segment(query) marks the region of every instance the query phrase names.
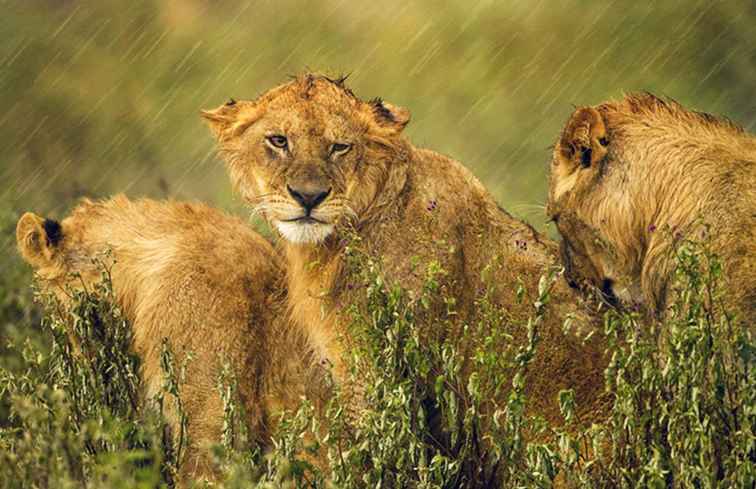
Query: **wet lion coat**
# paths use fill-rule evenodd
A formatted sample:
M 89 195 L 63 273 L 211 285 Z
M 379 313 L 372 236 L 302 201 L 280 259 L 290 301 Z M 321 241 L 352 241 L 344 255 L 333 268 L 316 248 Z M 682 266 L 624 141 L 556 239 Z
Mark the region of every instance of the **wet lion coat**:
M 224 364 L 228 364 L 237 378 L 252 438 L 264 446 L 269 442 L 271 418 L 281 409 L 297 407 L 300 397 L 318 386 L 316 371 L 310 368 L 307 351 L 281 320 L 284 296 L 282 263 L 272 246 L 243 221 L 202 204 L 129 199 L 120 195 L 107 201 L 83 201 L 61 224 L 27 212 L 17 223 L 17 239 L 20 252 L 47 289 L 58 292 L 81 283 L 73 274 L 80 274 L 85 284 L 101 280 L 101 270 L 92 259 L 108 262 L 115 297 L 132 327 L 133 349 L 140 359 L 145 401 L 158 394 L 164 381 L 160 361 L 162 339 L 167 339 L 180 366 L 188 353 L 186 381 L 180 385 L 180 395 L 188 421 L 189 444 L 179 476 L 186 481 L 215 476 L 209 445 L 221 443 L 225 409 L 218 385 Z M 178 433 L 177 419 L 172 418 L 174 433 Z
M 620 101 L 577 109 L 569 119 L 555 147 L 551 167 L 548 210 L 564 240 L 565 258 L 574 280 L 598 288 L 624 302 L 645 304 L 652 312 L 661 313 L 668 303 L 668 292 L 673 276 L 675 246 L 684 240 L 698 241 L 710 247 L 723 261 L 727 293 L 725 302 L 745 320 L 753 325 L 756 309 L 756 138 L 728 120 L 688 110 L 675 102 L 662 100 L 649 94 L 629 95 Z
M 427 264 L 437 263 L 444 272 L 439 278 L 441 293 L 455 300 L 455 320 L 438 323 L 427 333 L 441 339 L 455 339 L 463 353 L 467 339 L 461 336 L 462 323 L 476 321 L 476 301 L 493 286 L 495 304 L 506 318 L 506 332 L 523 341 L 526 322 L 533 313 L 540 276 L 557 265 L 556 246 L 527 225 L 501 210 L 487 191 L 466 167 L 451 158 L 412 145 L 400 134 L 409 121 L 409 111 L 378 99 L 363 102 L 340 81 L 316 75 L 303 75 L 250 101 L 236 101 L 203 113 L 216 137 L 233 183 L 245 199 L 279 231 L 286 262 L 290 318 L 307 334 L 315 350 L 332 365 L 337 381 L 349 378 L 344 360 L 350 350 L 349 317 L 343 305 L 362 304 L 366 292 L 355 285 L 345 260 L 345 246 L 356 241 L 364 255 L 378 259 L 385 279 L 417 295 L 425 282 Z M 583 318 L 588 328 L 594 328 L 579 298 L 562 279 L 553 288 L 538 353 L 529 374 L 529 408 L 555 422 L 562 420 L 556 398 L 560 389 L 575 388 L 582 413 L 588 420 L 596 412 L 603 387 L 602 371 L 605 364 L 597 338 L 584 345 L 579 335 L 565 334 L 561 326 L 568 314 Z M 326 197 L 316 206 L 301 202 L 302 192 Z M 516 291 L 521 284 L 525 297 L 519 301 Z

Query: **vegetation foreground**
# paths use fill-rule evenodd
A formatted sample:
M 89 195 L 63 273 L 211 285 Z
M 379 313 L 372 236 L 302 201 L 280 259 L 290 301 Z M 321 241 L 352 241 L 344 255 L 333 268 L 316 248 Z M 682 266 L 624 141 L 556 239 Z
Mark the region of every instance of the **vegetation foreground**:
M 224 435 L 214 454 L 226 479 L 214 487 L 484 487 L 487 476 L 504 468 L 506 487 L 752 487 L 756 481 L 756 384 L 753 335 L 721 308 L 720 263 L 702 247 L 688 242 L 677 249 L 679 298 L 663 322 L 644 322 L 638 314 L 606 311 L 604 325 L 610 361 L 604 375 L 610 414 L 604 422 L 580 430 L 572 391 L 558 394 L 565 425 L 557 429 L 527 414 L 524 381 L 528 366 L 538 354 L 540 314 L 549 299 L 550 277 L 543 277 L 529 323 L 515 326 L 527 329 L 529 341 L 504 355 L 494 355 L 480 342 L 467 383 L 461 381 L 462 359 L 452 343 L 419 342 L 418 320 L 437 295 L 431 267 L 424 292 L 418 298 L 383 283 L 376 263 L 359 256 L 368 310 L 354 311 L 352 328 L 361 341 L 352 358 L 352 373 L 366 380 L 365 409 L 349 416 L 337 393 L 321 416 L 304 400 L 298 412 L 285 414 L 272 451 L 261 453 L 247 437 L 231 372 L 217 380 L 224 402 Z M 162 413 L 169 409 L 181 410 L 178 394 L 184 385 L 186 365 L 177 365 L 167 345 L 162 351 L 163 389 L 147 407 L 139 402 L 139 360 L 129 352 L 130 327 L 114 304 L 106 268 L 101 287 L 77 293 L 69 308 L 49 296 L 37 295 L 45 310 L 41 341 L 26 340 L 7 346 L 22 359 L 19 367 L 4 365 L 0 371 L 0 392 L 9 420 L 0 432 L 0 487 L 173 487 L 186 431 L 169 434 Z M 454 451 L 442 450 L 431 435 L 430 423 L 440 424 Z M 487 406 L 503 388 L 510 390 L 504 405 Z M 326 455 L 328 469 L 311 464 L 315 452 Z M 483 436 L 479 426 L 493 420 L 495 436 Z M 435 389 L 435 406 L 428 402 L 427 389 Z M 488 321 L 501 321 L 501 314 L 484 314 Z M 419 383 L 417 378 L 432 378 L 433 382 Z M 490 307 L 482 297 L 480 308 Z
M 109 271 L 103 268 L 104 285 L 75 294 L 70 309 L 33 290 L 30 269 L 20 263 L 13 236 L 20 207 L 58 216 L 82 195 L 97 197 L 125 191 L 132 195 L 198 199 L 226 209 L 239 208 L 196 115 L 196 109 L 279 82 L 282 73 L 297 73 L 306 65 L 348 71 L 357 91 L 412 106 L 415 120 L 407 129 L 411 139 L 465 161 L 504 206 L 543 230 L 548 165 L 543 164 L 544 148 L 561 128 L 573 103 L 595 103 L 636 89 L 668 94 L 687 105 L 730 116 L 752 134 L 756 126 L 752 55 L 756 2 L 634 2 L 617 9 L 604 2 L 445 2 L 342 2 L 207 2 L 202 0 L 66 2 L 13 0 L 3 3 L 0 92 L 4 107 L 1 172 L 6 182 L 0 212 L 0 418 L 0 487 L 174 487 L 190 446 L 191 416 L 178 401 L 192 379 L 192 368 L 164 342 L 157 368 L 163 381 L 152 403 L 143 406 L 144 380 L 125 312 L 114 306 Z M 518 329 L 529 341 L 494 355 L 481 335 L 472 363 L 462 366 L 462 346 L 449 342 L 429 343 L 421 328 L 444 323 L 432 302 L 444 299 L 434 278 L 444 272 L 430 263 L 420 297 L 384 284 L 374 262 L 363 261 L 363 272 L 351 286 L 367 298 L 368 308 L 351 310 L 351 330 L 361 343 L 350 352 L 350 374 L 367 385 L 365 409 L 349 414 L 345 392 L 324 407 L 306 403 L 283 418 L 272 450 L 255 446 L 254 429 L 248 430 L 231 368 L 215 381 L 223 403 L 224 437 L 213 453 L 226 479 L 213 487 L 481 487 L 498 470 L 504 487 L 754 487 L 756 454 L 753 325 L 740 324 L 721 309 L 720 297 L 732 298 L 748 287 L 720 283 L 720 266 L 690 242 L 679 250 L 678 297 L 663 321 L 649 323 L 638 314 L 602 310 L 604 323 L 594 334 L 608 337 L 604 421 L 592 426 L 577 390 L 552 395 L 561 407 L 564 424 L 557 428 L 531 416 L 533 384 L 526 379 L 548 355 L 546 328 L 540 319 L 545 301 L 559 302 L 546 277 L 536 298 L 519 300 L 533 311 L 530 320 L 509 320 L 483 296 L 476 303 L 486 324 L 467 324 L 471 332 L 492 331 L 491 343 Z M 172 426 L 177 410 L 183 422 Z

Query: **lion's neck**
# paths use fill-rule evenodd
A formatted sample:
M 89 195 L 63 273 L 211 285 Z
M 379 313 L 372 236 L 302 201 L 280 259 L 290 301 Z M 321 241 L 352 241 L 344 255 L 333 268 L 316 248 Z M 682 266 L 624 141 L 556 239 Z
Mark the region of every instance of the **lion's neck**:
M 312 347 L 323 360 L 333 365 L 336 375 L 341 376 L 343 368 L 341 361 L 342 355 L 340 338 L 342 333 L 335 308 L 333 293 L 334 286 L 341 271 L 341 255 L 334 246 L 322 245 L 308 245 L 285 243 L 284 250 L 287 262 L 288 310 L 292 322 L 306 334 Z
M 346 321 L 340 314 L 339 299 L 346 295 L 337 287 L 344 273 L 342 237 L 335 233 L 322 245 L 284 243 L 283 248 L 287 263 L 288 309 L 292 322 L 306 333 L 311 344 L 324 361 L 332 365 L 337 380 L 343 380 L 347 374 L 343 362 L 343 349 L 348 340 L 345 335 Z M 406 205 L 407 166 L 407 161 L 399 160 L 390 165 L 385 177 L 380 183 L 381 191 L 375 199 L 361 214 L 359 222 L 351 223 L 349 232 L 365 237 L 370 236 L 388 216 L 395 219 L 399 208 Z

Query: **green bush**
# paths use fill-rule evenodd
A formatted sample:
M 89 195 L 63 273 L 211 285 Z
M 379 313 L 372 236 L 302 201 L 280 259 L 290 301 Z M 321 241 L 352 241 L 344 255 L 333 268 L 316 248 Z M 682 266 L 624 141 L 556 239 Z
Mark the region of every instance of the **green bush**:
M 20 353 L 21 349 L 15 346 L 28 341 L 32 342 L 36 348 L 46 350 L 48 345 L 40 336 L 41 310 L 34 303 L 32 290 L 29 286 L 31 279 L 30 269 L 22 264 L 20 258 L 15 250 L 15 228 L 19 214 L 0 205 L 0 237 L 0 249 L 5 250 L 6 258 L 4 263 L 0 265 L 0 336 L 0 368 L 16 372 L 24 367 L 25 362 Z M 8 397 L 0 396 L 0 428 L 6 426 L 9 413 Z
M 322 414 L 306 403 L 282 419 L 271 450 L 264 454 L 249 444 L 236 397 L 235 372 L 226 371 L 217 382 L 226 403 L 224 437 L 216 452 L 226 478 L 221 487 L 491 487 L 493 479 L 502 487 L 550 487 L 557 481 L 573 487 L 670 487 L 679 488 L 752 487 L 756 479 L 756 383 L 752 329 L 721 308 L 720 263 L 702 247 L 687 242 L 679 248 L 675 299 L 665 320 L 644 320 L 640 314 L 607 312 L 604 324 L 611 361 L 604 374 L 613 405 L 606 421 L 581 430 L 574 414 L 575 401 L 570 390 L 559 394 L 565 426 L 552 427 L 526 413 L 525 370 L 538 353 L 538 328 L 554 275 L 543 277 L 528 328 L 528 341 L 495 356 L 486 347 L 491 341 L 479 331 L 501 332 L 500 315 L 481 297 L 481 323 L 466 325 L 466 336 L 475 339 L 467 356 L 450 340 L 433 340 L 424 327 L 446 321 L 454 314 L 453 301 L 439 293 L 437 277 L 444 271 L 429 263 L 424 290 L 415 296 L 382 280 L 379 262 L 352 251 L 366 299 L 365 307 L 352 306 L 354 345 L 352 352 L 353 380 L 363 400 L 357 410 L 350 406 L 345 393 L 336 395 Z M 48 298 L 44 330 L 53 348 L 44 352 L 28 342 L 16 348 L 25 361 L 23 371 L 1 370 L 2 394 L 12 400 L 9 426 L 0 433 L 0 480 L 3 487 L 138 487 L 171 486 L 182 444 L 168 441 L 158 402 L 149 407 L 138 401 L 138 362 L 128 351 L 129 329 L 113 302 L 106 273 L 102 287 L 75 295 L 70 310 Z M 166 350 L 164 403 L 179 395 L 180 374 Z
M 176 468 L 173 446 L 166 437 L 161 413 L 164 396 L 158 399 L 155 408 L 140 399 L 139 360 L 131 352 L 131 329 L 115 303 L 108 270 L 103 267 L 103 280 L 92 290 L 66 290 L 64 301 L 49 293 L 37 294 L 47 313 L 41 325 L 50 349 L 40 349 L 29 338 L 17 347 L 26 367 L 19 371 L 0 369 L 0 394 L 10 402 L 9 425 L 0 432 L 0 487 L 153 487 L 161 481 L 171 482 Z M 166 395 L 172 393 L 171 371 L 166 369 Z M 170 352 L 165 350 L 166 364 L 171 365 Z

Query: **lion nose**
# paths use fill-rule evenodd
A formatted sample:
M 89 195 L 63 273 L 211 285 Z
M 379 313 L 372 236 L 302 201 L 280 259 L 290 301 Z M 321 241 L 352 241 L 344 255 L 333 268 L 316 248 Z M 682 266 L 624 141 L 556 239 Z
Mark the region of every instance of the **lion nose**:
M 331 188 L 326 189 L 318 188 L 294 188 L 287 184 L 287 189 L 293 199 L 299 203 L 305 210 L 309 214 L 311 210 L 315 208 L 325 200 L 331 192 Z

